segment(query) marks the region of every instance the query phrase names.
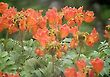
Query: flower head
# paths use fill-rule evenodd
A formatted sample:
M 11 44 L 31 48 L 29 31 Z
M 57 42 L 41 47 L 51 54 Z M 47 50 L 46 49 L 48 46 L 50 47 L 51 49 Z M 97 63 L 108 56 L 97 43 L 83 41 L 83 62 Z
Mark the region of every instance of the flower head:
M 60 30 L 60 35 L 62 39 L 68 36 L 69 32 L 69 28 L 65 23 L 62 27 L 61 25 L 59 32 Z
M 73 68 L 66 68 L 64 72 L 65 77 L 77 77 L 77 74 L 75 68 L 71 67 Z
M 73 19 L 75 15 L 76 11 L 76 8 L 68 7 L 67 6 L 62 9 L 62 10 L 64 14 L 65 19 L 68 20 L 68 21 Z
M 62 57 L 62 53 L 59 49 L 56 53 L 56 55 L 58 59 Z
M 49 9 L 46 13 L 46 16 L 49 22 L 49 26 L 52 28 L 54 28 L 58 25 L 60 24 L 61 26 L 62 22 L 62 17 L 64 16 L 60 13 L 58 13 L 56 8 L 51 8 L 53 9 Z
M 85 13 L 84 19 L 86 23 L 87 21 L 88 23 L 93 21 L 95 19 L 94 14 L 92 11 L 88 11 L 86 12 Z
M 40 57 L 44 56 L 44 52 L 40 49 L 37 48 L 35 51 L 36 55 L 40 56 Z
M 85 60 L 81 59 L 83 60 L 78 60 L 76 63 L 77 66 L 79 71 L 84 72 L 85 67 L 86 69 L 86 64 Z
M 89 71 L 89 77 L 95 77 L 95 74 L 93 70 L 91 68 Z
M 92 34 L 87 35 L 85 40 L 87 45 L 91 47 L 95 44 L 93 43 L 95 43 L 99 40 L 98 33 L 95 28 L 94 28 L 91 33 Z
M 78 45 L 78 40 L 77 40 L 73 38 L 71 42 L 70 43 L 70 47 L 72 48 L 76 48 Z
M 82 72 L 77 72 L 77 77 L 86 77 L 86 74 Z
M 104 65 L 104 61 L 103 60 L 99 58 L 94 58 L 96 59 L 92 59 L 91 62 L 92 65 L 94 70 L 95 70 L 96 73 L 100 73 L 103 69 Z
M 33 38 L 39 41 L 41 46 L 45 47 L 48 42 L 52 40 L 51 39 L 49 35 L 48 34 L 48 30 L 46 29 L 41 29 L 39 28 L 33 36 Z
M 6 3 L 0 2 L 0 13 L 3 13 L 7 8 L 8 10 L 8 4 Z

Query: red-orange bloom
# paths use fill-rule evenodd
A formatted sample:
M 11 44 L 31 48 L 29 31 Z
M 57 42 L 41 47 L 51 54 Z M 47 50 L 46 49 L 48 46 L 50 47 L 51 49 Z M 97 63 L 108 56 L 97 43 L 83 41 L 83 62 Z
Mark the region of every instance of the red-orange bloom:
M 89 77 L 95 77 L 95 74 L 93 70 L 91 70 L 93 69 L 89 70 Z
M 41 46 L 45 47 L 48 42 L 52 40 L 51 39 L 49 35 L 48 34 L 48 30 L 46 29 L 41 29 L 39 28 L 33 36 L 33 38 L 39 41 L 41 45 Z
M 10 34 L 14 33 L 18 31 L 18 29 L 14 24 L 12 25 L 8 28 L 8 30 L 9 34 Z
M 51 8 L 53 9 L 49 9 L 46 13 L 47 18 L 49 22 L 49 26 L 52 28 L 54 28 L 58 25 L 60 24 L 61 26 L 62 22 L 62 17 L 64 16 L 60 13 L 57 13 L 57 9 L 55 8 Z
M 86 67 L 86 61 L 82 59 L 80 61 L 79 59 L 76 63 L 77 66 L 79 71 L 82 72 L 84 72 L 84 70 Z
M 3 13 L 7 8 L 8 10 L 8 4 L 6 3 L 0 2 L 0 13 Z
M 70 47 L 72 48 L 76 48 L 78 45 L 78 40 L 77 40 L 73 38 L 71 42 L 70 43 Z
M 0 16 L 0 32 L 3 30 L 2 19 Z
M 98 33 L 95 28 L 94 28 L 91 33 L 92 34 L 87 35 L 86 40 L 86 44 L 91 47 L 95 44 L 93 43 L 95 43 L 99 40 Z
M 20 75 L 18 73 L 14 74 L 12 74 L 0 72 L 0 77 L 20 77 Z
M 1 18 L 0 21 L 0 25 L 2 28 L 3 30 L 4 28 L 7 29 L 11 28 L 11 30 L 12 30 L 11 26 L 12 27 L 14 28 L 12 29 L 16 28 L 12 26 L 14 25 L 13 20 L 13 19 L 17 12 L 15 8 L 13 7 L 14 8 L 10 8 L 4 11 L 4 13 L 3 13 Z M 16 31 L 14 30 L 11 32 Z
M 36 49 L 35 51 L 36 55 L 40 56 L 40 57 L 44 56 L 44 52 L 40 49 Z
M 56 54 L 56 55 L 58 59 L 62 57 L 62 53 L 59 49 Z
M 20 77 L 19 74 L 8 74 L 8 77 Z
M 40 16 L 39 21 L 37 24 L 38 27 L 44 29 L 46 28 L 47 21 L 46 17 L 41 17 Z
M 105 32 L 104 37 L 109 39 L 110 37 L 110 31 L 109 33 L 106 29 L 104 32 L 104 34 Z
M 96 73 L 100 73 L 103 69 L 104 65 L 104 61 L 102 59 L 96 58 L 94 59 L 92 59 L 91 62 L 92 65 L 94 70 L 95 70 Z
M 86 74 L 82 72 L 77 72 L 77 77 L 86 77 Z
M 62 39 L 68 36 L 69 32 L 69 28 L 65 23 L 62 27 L 61 25 L 59 32 L 60 30 L 60 35 Z
M 77 9 L 75 8 L 67 7 L 67 6 L 62 9 L 62 10 L 64 14 L 65 19 L 68 20 L 68 21 L 73 19 L 75 15 Z
M 65 43 L 64 46 L 63 44 L 61 48 L 62 52 L 66 53 L 68 49 L 67 45 Z
M 73 27 L 75 24 L 75 20 L 70 20 L 68 21 L 67 22 L 67 23 L 69 27 Z
M 37 23 L 39 23 L 39 18 L 43 17 L 42 16 L 42 11 L 36 11 L 32 9 L 28 8 L 30 9 L 27 9 L 24 13 L 25 17 L 26 15 L 27 21 L 26 19 L 27 25 L 28 26 L 26 26 L 28 30 L 31 30 L 32 29 L 33 34 L 35 31 L 36 28 L 37 30 Z M 33 33 L 33 31 L 34 31 L 34 32 Z
M 84 20 L 84 16 L 83 7 L 79 7 L 81 8 L 78 8 L 76 13 L 75 16 L 75 22 L 76 22 L 78 26 L 82 26 L 81 25 Z
M 77 77 L 77 74 L 75 68 L 71 67 L 73 68 L 66 68 L 64 72 L 65 77 Z
M 70 33 L 72 33 L 74 37 L 78 37 L 78 31 L 79 33 L 78 28 L 76 25 L 75 27 L 74 27 L 70 29 Z
M 0 72 L 0 77 L 2 77 L 3 73 L 4 72 Z
M 19 29 L 22 31 L 26 30 L 26 19 L 24 18 L 25 19 L 21 19 L 19 22 Z
M 92 11 L 88 11 L 85 13 L 84 20 L 89 23 L 90 22 L 91 22 L 95 19 L 94 14 Z

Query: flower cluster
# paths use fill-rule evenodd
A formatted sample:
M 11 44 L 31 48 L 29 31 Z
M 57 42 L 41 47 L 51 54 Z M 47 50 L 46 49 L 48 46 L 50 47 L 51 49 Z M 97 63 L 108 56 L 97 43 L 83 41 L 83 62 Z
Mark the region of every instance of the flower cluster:
M 53 68 L 55 63 L 55 60 L 53 59 L 57 59 L 61 58 L 64 53 L 67 53 L 68 49 L 76 49 L 77 47 L 81 47 L 82 44 L 85 44 L 90 47 L 93 47 L 95 43 L 99 41 L 98 33 L 94 27 L 91 33 L 86 32 L 82 32 L 81 33 L 80 28 L 83 22 L 89 23 L 93 21 L 95 19 L 94 14 L 92 11 L 86 11 L 82 8 L 84 7 L 77 8 L 73 7 L 67 7 L 67 6 L 61 9 L 61 11 L 59 11 L 55 8 L 48 9 L 48 11 L 46 11 L 45 15 L 42 15 L 43 10 L 35 10 L 30 8 L 26 10 L 24 9 L 20 10 L 22 11 L 17 11 L 17 9 L 13 7 L 8 7 L 8 4 L 1 2 L 0 3 L 0 32 L 4 31 L 2 30 L 7 30 L 7 33 L 11 34 L 17 32 L 22 32 L 20 33 L 27 32 L 31 32 L 32 34 L 33 39 L 34 39 L 39 42 L 40 46 L 35 49 L 35 54 L 37 54 L 37 56 L 42 57 L 46 54 L 48 54 L 52 56 Z M 66 77 L 86 77 L 86 74 L 90 72 L 89 76 L 90 75 L 96 75 L 93 73 L 98 73 L 98 74 L 102 71 L 103 67 L 104 64 L 102 60 L 98 58 L 91 60 L 91 63 L 92 67 L 88 69 L 87 65 L 85 60 L 78 60 L 76 63 L 78 71 L 77 73 L 75 68 L 67 68 L 64 73 Z M 9 74 L 0 72 L 0 77 L 2 76 L 7 77 L 19 77 L 19 75 L 17 74 Z M 67 44 L 63 42 L 65 38 L 71 38 L 70 42 Z M 20 41 L 22 41 L 21 43 L 21 45 L 23 49 L 23 40 Z M 106 31 L 106 37 L 108 37 L 108 33 Z M 78 54 L 80 55 L 79 52 Z M 54 69 L 53 70 L 54 72 Z
M 37 28 L 39 26 L 40 27 L 44 27 L 46 23 L 46 21 L 44 17 L 42 17 L 42 11 L 36 11 L 32 9 L 30 9 L 30 8 L 26 10 L 22 10 L 19 12 L 13 7 L 8 8 L 8 4 L 1 2 L 0 5 L 0 12 L 2 15 L 0 18 L 0 33 L 3 29 L 7 29 L 10 34 L 14 33 L 18 31 L 23 31 L 27 30 L 28 31 L 32 31 L 34 34 L 34 32 Z
M 71 34 L 72 34 L 72 38 L 73 37 L 70 43 L 70 47 L 72 48 L 76 48 L 79 45 L 80 41 L 80 40 L 85 42 L 86 44 L 87 45 L 91 47 L 99 40 L 98 33 L 94 27 L 93 31 L 90 34 L 86 32 L 81 32 L 79 31 L 79 27 L 80 27 L 83 21 L 88 23 L 93 21 L 95 17 L 94 18 L 94 13 L 91 11 L 87 11 L 86 13 L 83 9 L 83 7 L 77 8 L 65 7 L 61 10 L 63 11 L 58 12 L 57 9 L 54 8 L 50 9 L 47 11 L 45 16 L 43 17 L 46 17 L 48 23 L 46 27 L 46 24 L 45 27 L 39 27 L 36 31 L 36 32 L 33 36 L 33 38 L 39 41 L 41 45 L 44 49 L 43 50 L 48 51 L 46 50 L 53 51 L 53 49 L 54 49 L 55 53 L 60 55 L 61 57 L 62 51 L 63 50 L 65 51 L 67 48 L 64 50 L 63 48 L 65 44 L 61 44 L 61 41 L 67 37 Z M 39 55 L 41 51 L 42 51 L 43 54 L 43 52 L 46 53 L 43 51 L 42 50 L 40 51 L 38 52 L 36 48 L 36 50 L 38 55 Z M 66 23 L 62 23 L 63 19 L 64 16 Z M 54 43 L 55 45 L 56 43 L 56 48 L 53 46 L 55 46 Z M 54 47 L 53 48 L 52 48 L 50 47 Z M 48 49 L 49 48 L 51 49 Z
M 76 64 L 78 71 L 77 73 L 76 70 L 74 67 L 68 68 L 66 68 L 64 73 L 65 75 L 65 77 L 97 77 L 97 73 L 98 75 L 103 69 L 104 65 L 104 61 L 98 58 L 94 58 L 96 59 L 92 59 L 90 62 L 92 66 L 93 67 L 88 67 L 85 60 L 82 59 L 77 61 Z
M 18 73 L 16 74 L 12 74 L 0 72 L 0 77 L 20 77 Z
M 79 45 L 80 41 L 80 40 L 85 42 L 87 46 L 92 46 L 97 42 L 99 38 L 98 37 L 98 33 L 94 27 L 93 31 L 90 34 L 86 32 L 81 32 L 80 33 L 79 28 L 82 24 L 82 22 L 86 22 L 88 23 L 93 21 L 95 17 L 94 18 L 94 13 L 91 11 L 85 11 L 84 12 L 83 7 L 78 8 L 64 7 L 61 11 L 57 11 L 57 9 L 55 8 L 50 9 L 47 11 L 45 16 L 42 16 L 42 10 L 36 11 L 33 9 L 21 10 L 19 13 L 14 7 L 8 8 L 8 4 L 1 2 L 0 5 L 4 8 L 0 8 L 0 13 L 3 15 L 0 18 L 0 31 L 4 30 L 2 29 L 7 29 L 10 34 L 14 33 L 18 31 L 31 31 L 33 35 L 33 38 L 40 42 L 40 44 L 43 48 L 43 50 L 47 49 L 48 51 L 47 47 L 48 49 L 50 45 L 47 44 L 50 44 L 54 46 L 51 47 L 55 46 L 53 44 L 57 44 L 55 50 L 57 54 L 60 53 L 61 55 L 62 47 L 66 44 L 62 45 L 61 42 L 61 40 L 65 39 L 70 34 L 72 34 L 72 38 L 73 37 L 70 43 L 70 47 L 72 48 L 76 48 Z M 63 23 L 63 18 L 65 18 L 66 23 Z

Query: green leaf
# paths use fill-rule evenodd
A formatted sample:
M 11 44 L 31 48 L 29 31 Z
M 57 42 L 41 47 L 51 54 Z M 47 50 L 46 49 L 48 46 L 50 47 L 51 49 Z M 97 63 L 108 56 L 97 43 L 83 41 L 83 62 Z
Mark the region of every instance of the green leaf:
M 105 54 L 110 55 L 110 49 L 105 49 L 104 52 Z
M 4 57 L 8 55 L 8 53 L 7 52 L 3 52 L 0 54 L 2 58 L 3 57 Z
M 40 71 L 41 70 L 36 70 L 32 72 L 36 75 L 34 76 L 32 77 L 42 77 L 42 75 Z
M 8 39 L 7 43 L 6 44 L 6 49 L 8 50 L 12 50 L 12 49 L 15 45 L 15 44 L 12 39 Z
M 90 55 L 91 57 L 96 58 L 94 57 L 99 57 L 99 53 L 97 51 L 93 51 Z

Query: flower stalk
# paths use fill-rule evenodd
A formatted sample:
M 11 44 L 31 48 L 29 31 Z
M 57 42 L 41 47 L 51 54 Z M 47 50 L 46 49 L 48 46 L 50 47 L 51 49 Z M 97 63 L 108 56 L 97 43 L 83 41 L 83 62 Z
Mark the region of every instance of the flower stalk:
M 55 77 L 55 56 L 52 56 L 52 69 L 53 77 Z

